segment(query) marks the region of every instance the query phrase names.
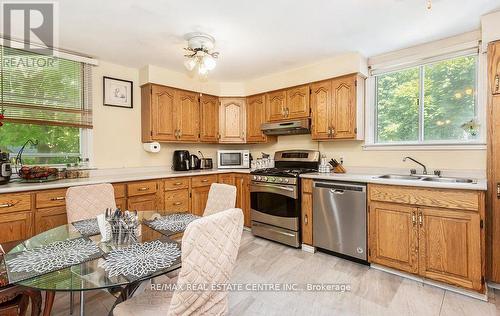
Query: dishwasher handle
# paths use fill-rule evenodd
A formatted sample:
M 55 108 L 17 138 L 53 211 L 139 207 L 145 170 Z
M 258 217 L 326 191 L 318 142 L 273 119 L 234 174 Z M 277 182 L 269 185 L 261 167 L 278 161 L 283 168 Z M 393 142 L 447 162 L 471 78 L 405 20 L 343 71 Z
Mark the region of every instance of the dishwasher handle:
M 350 191 L 365 192 L 366 190 L 366 185 L 361 185 L 345 183 L 341 183 L 321 182 L 314 182 L 314 188 L 323 188 L 330 189 L 330 192 L 336 194 L 342 194 L 346 192 L 344 191 Z

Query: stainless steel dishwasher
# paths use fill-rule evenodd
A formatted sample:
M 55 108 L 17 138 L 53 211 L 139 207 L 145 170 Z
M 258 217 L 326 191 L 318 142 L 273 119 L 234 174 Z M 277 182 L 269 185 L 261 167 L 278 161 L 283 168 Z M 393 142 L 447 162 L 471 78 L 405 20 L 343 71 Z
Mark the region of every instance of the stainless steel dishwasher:
M 337 255 L 352 260 L 364 263 L 367 263 L 367 218 L 366 185 L 340 182 L 315 181 L 313 189 L 313 245 L 318 248 L 330 251 Z

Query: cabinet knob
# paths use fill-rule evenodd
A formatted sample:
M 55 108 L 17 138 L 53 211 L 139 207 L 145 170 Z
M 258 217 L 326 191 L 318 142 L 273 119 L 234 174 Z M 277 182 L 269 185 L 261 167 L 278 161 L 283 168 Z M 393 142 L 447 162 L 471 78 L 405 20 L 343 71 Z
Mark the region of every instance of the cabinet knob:
M 495 77 L 495 88 L 494 92 L 496 93 L 500 92 L 500 75 L 497 74 Z
M 414 228 L 416 225 L 416 213 L 414 210 L 412 213 L 412 222 Z
M 418 216 L 418 220 L 420 228 L 421 227 L 423 227 L 423 216 L 421 212 L 420 212 Z
M 4 204 L 0 204 L 0 208 L 6 208 L 14 206 L 14 204 L 12 203 L 6 203 Z
M 139 191 L 145 191 L 150 189 L 147 187 L 142 187 L 137 190 Z
M 182 204 L 182 202 L 177 202 L 173 203 L 173 205 L 177 206 Z
M 60 201 L 65 200 L 65 197 L 54 197 L 49 200 L 53 201 Z
M 308 222 L 308 215 L 305 215 L 304 218 L 304 222 L 307 226 Z
M 178 182 L 174 183 L 174 185 L 181 185 L 183 183 L 181 182 Z

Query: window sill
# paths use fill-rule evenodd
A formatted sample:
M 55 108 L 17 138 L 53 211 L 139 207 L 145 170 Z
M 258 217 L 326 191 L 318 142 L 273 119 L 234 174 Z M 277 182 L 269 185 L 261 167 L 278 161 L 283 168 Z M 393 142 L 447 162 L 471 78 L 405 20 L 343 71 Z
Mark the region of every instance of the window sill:
M 363 145 L 363 150 L 368 151 L 455 151 L 478 150 L 486 150 L 486 143 L 464 143 L 462 144 L 367 144 Z

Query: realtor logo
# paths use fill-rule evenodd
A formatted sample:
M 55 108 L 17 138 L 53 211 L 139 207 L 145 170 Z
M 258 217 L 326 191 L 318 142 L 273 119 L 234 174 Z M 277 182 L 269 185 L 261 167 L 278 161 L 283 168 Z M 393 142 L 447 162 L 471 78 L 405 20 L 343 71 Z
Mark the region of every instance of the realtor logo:
M 2 9 L 3 45 L 10 47 L 17 48 L 39 54 L 48 55 L 53 55 L 53 47 L 57 47 L 55 42 L 57 38 L 56 33 L 57 29 L 56 20 L 56 4 L 48 2 L 44 3 L 36 2 L 38 3 L 7 3 L 5 2 L 1 4 Z

